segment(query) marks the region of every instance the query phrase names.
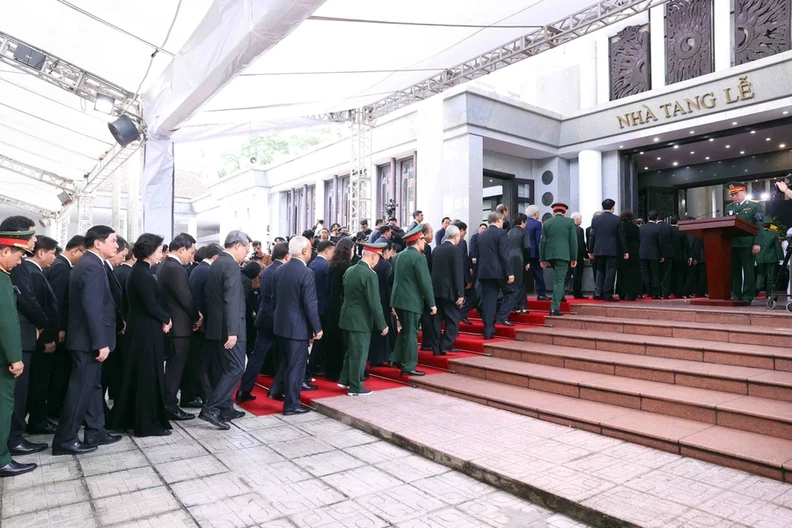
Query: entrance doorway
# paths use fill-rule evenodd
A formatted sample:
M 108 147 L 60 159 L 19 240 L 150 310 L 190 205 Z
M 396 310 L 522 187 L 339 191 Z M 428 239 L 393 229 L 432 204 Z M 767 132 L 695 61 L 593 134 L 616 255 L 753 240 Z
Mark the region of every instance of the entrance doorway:
M 514 175 L 495 171 L 485 170 L 483 176 L 483 198 L 481 214 L 481 222 L 487 222 L 488 216 L 500 203 L 508 207 L 510 217 L 519 212 L 525 212 L 526 207 L 534 203 L 534 181 L 529 179 L 519 179 Z

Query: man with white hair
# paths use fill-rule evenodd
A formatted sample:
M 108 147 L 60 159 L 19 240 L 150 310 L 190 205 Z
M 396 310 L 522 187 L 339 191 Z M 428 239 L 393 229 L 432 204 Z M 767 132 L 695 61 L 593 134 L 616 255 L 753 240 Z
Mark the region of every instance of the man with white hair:
M 450 225 L 445 229 L 444 242 L 433 251 L 432 282 L 438 311 L 434 319 L 435 327 L 435 335 L 440 345 L 434 355 L 444 355 L 448 352 L 454 352 L 454 343 L 457 337 L 461 318 L 461 313 L 460 309 L 464 301 L 465 291 L 464 255 L 457 247 L 461 238 L 459 228 L 454 225 Z M 441 331 L 443 322 L 445 322 L 445 332 Z
M 575 299 L 586 299 L 589 297 L 582 294 L 582 283 L 584 266 L 583 261 L 587 256 L 587 249 L 585 239 L 585 232 L 581 226 L 582 222 L 582 215 L 578 212 L 573 212 L 570 218 L 575 222 L 575 227 L 577 238 L 577 243 L 578 249 L 576 261 L 577 263 L 576 267 L 570 268 L 567 274 L 567 282 L 572 282 L 571 290 Z
M 528 231 L 530 240 L 530 271 L 532 272 L 536 287 L 537 300 L 547 300 L 546 291 L 546 286 L 543 273 L 543 269 L 540 265 L 539 254 L 539 250 L 541 243 L 542 227 L 542 223 L 539 219 L 540 213 L 538 206 L 534 205 L 529 205 L 526 211 L 527 220 L 525 230 Z
M 300 406 L 300 391 L 304 383 L 310 340 L 321 340 L 323 333 L 319 316 L 314 272 L 307 267 L 312 257 L 312 248 L 308 238 L 296 236 L 289 241 L 290 260 L 279 268 L 275 274 L 272 294 L 274 330 L 285 363 L 284 386 L 284 401 L 283 414 L 287 416 L 305 413 L 311 410 Z
M 242 231 L 234 230 L 227 235 L 224 245 L 224 250 L 211 266 L 205 287 L 206 307 L 205 319 L 206 329 L 205 344 L 217 360 L 220 370 L 211 395 L 205 403 L 198 417 L 220 429 L 225 430 L 231 429 L 227 421 L 244 416 L 244 412 L 235 410 L 233 406 L 233 394 L 244 372 L 245 366 L 246 336 L 246 308 L 245 297 L 239 265 L 243 262 L 250 248 L 251 238 Z

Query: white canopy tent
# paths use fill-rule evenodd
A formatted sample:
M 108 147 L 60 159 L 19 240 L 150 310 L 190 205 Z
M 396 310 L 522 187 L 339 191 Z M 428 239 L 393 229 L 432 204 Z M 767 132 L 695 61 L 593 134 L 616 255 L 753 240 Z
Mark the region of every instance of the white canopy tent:
M 7 0 L 0 18 L 0 32 L 73 64 L 142 99 L 147 137 L 144 179 L 145 227 L 168 234 L 172 213 L 173 141 L 185 141 L 318 124 L 330 113 L 365 107 L 397 94 L 420 99 L 442 90 L 444 82 L 454 85 L 553 46 L 554 35 L 561 43 L 608 23 L 611 16 L 624 18 L 666 0 L 536 0 L 479 2 L 474 0 L 403 0 L 399 2 L 351 0 L 139 0 L 133 3 L 105 0 Z M 41 79 L 43 74 L 7 61 L 0 63 L 0 155 L 79 182 L 115 144 L 105 124 L 116 117 L 95 112 L 92 104 Z M 0 166 L 0 193 L 55 211 L 59 210 L 58 189 Z M 413 85 L 435 75 L 431 91 L 418 91 Z M 487 56 L 462 67 L 461 63 L 490 52 Z M 114 114 L 130 110 L 117 103 Z

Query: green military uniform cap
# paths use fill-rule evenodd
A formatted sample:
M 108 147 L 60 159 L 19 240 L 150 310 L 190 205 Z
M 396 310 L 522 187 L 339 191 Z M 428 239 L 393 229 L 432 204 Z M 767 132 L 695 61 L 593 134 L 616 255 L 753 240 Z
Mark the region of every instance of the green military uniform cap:
M 407 243 L 420 238 L 423 228 L 425 224 L 421 223 L 416 225 L 413 229 L 408 232 L 403 236 L 403 240 Z
M 384 243 L 363 243 L 361 245 L 363 250 L 369 252 L 378 254 L 382 254 L 383 250 L 388 246 Z
M 728 191 L 730 195 L 742 191 L 747 191 L 746 185 L 743 183 L 734 181 L 727 184 Z
M 33 251 L 29 247 L 29 241 L 35 234 L 35 230 L 29 231 L 6 231 L 0 232 L 0 245 L 5 246 L 18 248 L 23 250 L 29 254 L 33 254 Z

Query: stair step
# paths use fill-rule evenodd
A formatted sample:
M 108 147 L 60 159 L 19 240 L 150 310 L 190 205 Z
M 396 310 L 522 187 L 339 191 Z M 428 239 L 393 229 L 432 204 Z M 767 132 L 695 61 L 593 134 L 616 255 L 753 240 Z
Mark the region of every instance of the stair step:
M 787 328 L 792 327 L 792 314 L 779 310 L 762 312 L 757 310 L 758 306 L 742 308 L 727 308 L 715 307 L 667 305 L 660 303 L 653 304 L 645 303 L 638 306 L 632 303 L 611 303 L 609 304 L 576 304 L 572 306 L 572 311 L 580 315 L 593 315 L 617 318 L 640 319 L 657 319 L 701 323 L 706 325 L 713 324 L 719 324 Z
M 547 317 L 547 323 L 554 327 L 652 336 L 667 337 L 747 344 L 772 346 L 776 345 L 788 336 L 789 332 L 786 328 L 763 327 L 759 330 L 756 326 L 746 325 L 716 324 L 712 323 L 703 328 L 702 323 L 683 321 L 677 321 L 650 319 L 635 319 L 585 315 L 571 315 L 560 317 Z
M 786 439 L 665 415 L 540 391 L 456 374 L 438 374 L 421 378 L 410 378 L 411 383 L 419 387 L 553 422 L 578 428 L 682 455 L 688 456 L 755 473 L 783 481 L 788 470 L 792 470 L 792 441 Z
M 587 400 L 720 425 L 792 440 L 792 403 L 725 392 L 575 370 L 491 357 L 453 359 L 450 363 L 456 373 L 478 378 Z
M 764 345 L 752 345 L 737 343 L 728 343 L 656 336 L 651 336 L 561 328 L 532 327 L 518 329 L 516 335 L 519 340 L 582 348 L 593 348 L 615 352 L 664 357 L 721 364 L 746 366 L 773 370 L 792 371 L 792 350 Z
M 525 342 L 513 342 L 487 343 L 484 352 L 495 357 L 570 369 L 666 383 L 721 391 L 792 402 L 792 372 L 765 369 L 643 355 Z
M 547 310 L 538 311 L 534 310 L 530 310 L 526 313 L 512 313 L 509 318 L 510 321 L 515 323 L 532 324 L 543 325 L 545 322 L 545 318 L 547 315 Z M 471 310 L 469 313 L 469 319 L 481 321 L 482 318 L 480 313 L 476 310 Z

